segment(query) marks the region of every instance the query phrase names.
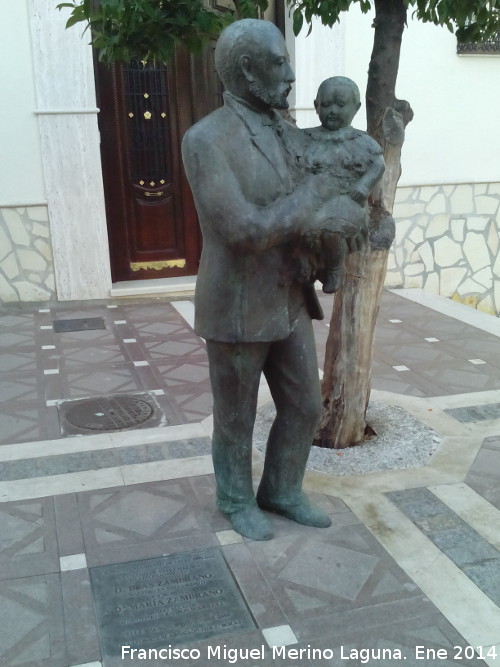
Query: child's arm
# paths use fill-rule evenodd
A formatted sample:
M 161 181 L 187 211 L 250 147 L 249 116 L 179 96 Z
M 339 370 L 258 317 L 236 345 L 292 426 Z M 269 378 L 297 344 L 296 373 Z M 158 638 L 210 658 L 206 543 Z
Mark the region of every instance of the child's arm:
M 376 183 L 380 180 L 385 169 L 385 163 L 381 153 L 375 156 L 365 173 L 361 177 L 354 185 L 350 193 L 350 197 L 363 207 L 370 192 Z

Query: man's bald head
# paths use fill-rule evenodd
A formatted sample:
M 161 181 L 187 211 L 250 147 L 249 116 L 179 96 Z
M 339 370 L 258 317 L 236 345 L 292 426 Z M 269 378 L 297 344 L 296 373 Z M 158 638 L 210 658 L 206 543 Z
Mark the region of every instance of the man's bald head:
M 295 78 L 288 62 L 288 54 L 283 36 L 277 27 L 271 22 L 257 19 L 242 19 L 231 24 L 225 28 L 218 39 L 215 51 L 215 65 L 220 78 L 227 90 L 238 96 L 245 97 L 249 89 L 253 90 L 275 85 L 278 77 L 287 82 L 280 94 L 285 90 L 284 104 L 286 107 L 286 94 L 288 94 L 290 84 Z M 281 74 L 275 74 L 270 81 L 266 81 L 268 72 L 272 75 L 278 64 L 282 69 Z M 283 106 L 271 102 L 271 106 Z

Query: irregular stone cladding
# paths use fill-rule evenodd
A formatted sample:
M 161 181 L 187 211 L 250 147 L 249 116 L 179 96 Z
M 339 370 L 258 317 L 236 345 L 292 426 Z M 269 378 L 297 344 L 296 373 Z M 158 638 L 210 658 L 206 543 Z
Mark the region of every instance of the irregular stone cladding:
M 0 208 L 0 302 L 23 302 L 53 300 L 56 296 L 53 259 L 47 206 L 28 206 L 16 208 Z
M 386 287 L 420 288 L 461 302 L 500 317 L 500 183 L 480 183 L 398 188 L 393 212 L 396 223 L 396 237 L 389 256 Z

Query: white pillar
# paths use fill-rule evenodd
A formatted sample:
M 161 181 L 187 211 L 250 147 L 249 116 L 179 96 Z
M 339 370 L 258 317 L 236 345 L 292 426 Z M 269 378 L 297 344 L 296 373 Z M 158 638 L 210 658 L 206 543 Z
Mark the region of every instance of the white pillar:
M 111 286 L 110 264 L 104 203 L 92 55 L 87 33 L 82 37 L 83 27 L 64 28 L 69 12 L 57 10 L 55 0 L 30 0 L 31 27 L 33 46 L 37 104 L 36 114 L 39 120 L 43 164 L 51 232 L 57 294 L 59 300 L 106 298 Z

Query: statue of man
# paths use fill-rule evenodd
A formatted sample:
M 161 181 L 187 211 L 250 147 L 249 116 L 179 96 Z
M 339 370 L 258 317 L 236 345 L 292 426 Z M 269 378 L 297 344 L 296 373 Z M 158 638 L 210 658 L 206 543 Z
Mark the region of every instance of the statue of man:
M 230 25 L 220 34 L 215 53 L 216 68 L 225 87 L 224 106 L 201 120 L 186 133 L 182 148 L 184 165 L 194 196 L 203 235 L 203 246 L 195 297 L 195 332 L 206 340 L 214 403 L 213 460 L 216 480 L 218 509 L 228 516 L 235 531 L 254 540 L 267 540 L 273 536 L 270 522 L 262 510 L 274 512 L 307 526 L 328 527 L 331 519 L 308 501 L 301 489 L 308 455 L 322 410 L 316 353 L 310 313 L 320 309 L 313 289 L 298 282 L 293 251 L 304 232 L 326 229 L 342 234 L 354 246 L 366 234 L 364 213 L 356 203 L 340 218 L 338 201 L 329 199 L 330 175 L 299 176 L 295 171 L 293 151 L 295 129 L 274 110 L 288 108 L 287 97 L 295 78 L 282 34 L 272 22 L 246 18 Z M 259 382 L 264 372 L 278 413 L 269 434 L 262 478 L 256 495 L 251 484 L 252 437 L 256 413 Z

